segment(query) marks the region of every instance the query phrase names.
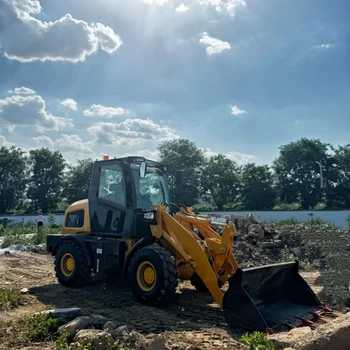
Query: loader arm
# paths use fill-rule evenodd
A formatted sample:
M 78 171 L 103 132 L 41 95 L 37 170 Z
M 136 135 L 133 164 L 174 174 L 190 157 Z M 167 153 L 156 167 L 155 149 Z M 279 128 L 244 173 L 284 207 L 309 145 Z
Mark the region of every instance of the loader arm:
M 152 234 L 168 249 L 175 255 L 178 274 L 188 273 L 187 277 L 195 273 L 199 276 L 215 300 L 224 311 L 225 319 L 232 328 L 243 328 L 247 330 L 266 330 L 279 329 L 288 325 L 296 326 L 310 321 L 319 310 L 321 303 L 303 278 L 298 274 L 298 262 L 282 263 L 250 268 L 242 270 L 236 262 L 232 249 L 235 227 L 232 222 L 227 222 L 224 226 L 221 236 L 212 229 L 210 219 L 201 217 L 190 212 L 180 210 L 176 215 L 172 216 L 167 212 L 164 206 L 154 206 L 157 224 L 151 225 Z M 229 286 L 225 293 L 218 287 L 218 281 L 228 281 Z
M 153 208 L 157 213 L 157 225 L 151 225 L 152 234 L 164 244 L 177 258 L 178 262 L 184 264 L 191 270 L 190 273 L 196 273 L 202 280 L 217 303 L 222 307 L 223 301 L 223 294 L 218 285 L 218 280 L 227 281 L 232 274 L 239 268 L 232 252 L 232 245 L 234 234 L 234 224 L 228 223 L 225 228 L 221 237 L 215 231 L 210 228 L 210 220 L 194 216 L 182 215 L 173 217 L 167 212 L 163 206 L 154 206 Z M 196 234 L 195 230 L 200 231 L 205 237 L 204 241 Z

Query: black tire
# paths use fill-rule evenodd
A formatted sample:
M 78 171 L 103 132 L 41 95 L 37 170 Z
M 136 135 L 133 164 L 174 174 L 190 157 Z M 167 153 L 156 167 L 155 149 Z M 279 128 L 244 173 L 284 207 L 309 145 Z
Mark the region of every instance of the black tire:
M 197 291 L 201 292 L 205 293 L 203 292 L 209 293 L 209 291 L 207 287 L 200 277 L 195 272 L 190 279 L 192 285 L 196 288 Z M 219 280 L 218 281 L 218 285 L 220 289 L 223 285 L 223 282 Z
M 177 277 L 177 271 L 175 263 L 169 251 L 161 247 L 153 246 L 147 246 L 136 252 L 131 261 L 129 269 L 129 280 L 132 292 L 136 299 L 142 303 L 148 305 L 156 305 L 167 304 L 175 294 L 178 282 Z M 145 286 L 146 280 L 140 281 L 142 272 L 141 269 L 145 267 L 150 268 L 154 274 L 154 280 L 149 286 Z
M 64 286 L 76 287 L 80 287 L 86 284 L 90 277 L 91 273 L 91 269 L 88 263 L 87 258 L 84 253 L 80 245 L 76 242 L 72 240 L 62 242 L 58 248 L 55 258 L 55 268 L 56 276 L 60 284 Z M 73 259 L 74 263 L 74 267 L 70 275 L 67 275 L 67 271 L 62 270 L 63 261 L 68 256 Z

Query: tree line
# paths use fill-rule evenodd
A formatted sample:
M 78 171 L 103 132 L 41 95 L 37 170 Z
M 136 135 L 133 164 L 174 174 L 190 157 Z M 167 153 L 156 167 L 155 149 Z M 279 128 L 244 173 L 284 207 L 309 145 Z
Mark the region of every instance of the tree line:
M 258 165 L 253 162 L 241 165 L 221 154 L 206 158 L 204 152 L 192 141 L 185 139 L 176 139 L 160 143 L 157 148 L 160 161 L 168 165 L 167 177 L 173 200 L 185 205 L 204 210 L 282 210 L 313 209 L 341 209 L 350 208 L 350 145 L 339 146 L 335 147 L 318 139 L 302 138 L 279 147 L 279 156 L 269 165 Z M 47 212 L 62 212 L 70 203 L 88 197 L 91 169 L 94 159 L 79 159 L 75 165 L 68 164 L 61 153 L 44 148 L 31 150 L 27 153 L 21 149 L 14 146 L 0 148 L 0 213 L 6 214 Z M 178 185 L 175 180 L 176 174 L 179 170 L 183 172 L 183 181 Z

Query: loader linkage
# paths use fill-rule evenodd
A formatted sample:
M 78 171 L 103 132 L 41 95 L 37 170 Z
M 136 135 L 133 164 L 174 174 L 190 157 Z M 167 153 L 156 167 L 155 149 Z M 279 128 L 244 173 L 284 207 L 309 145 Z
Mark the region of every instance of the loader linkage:
M 152 226 L 152 232 L 176 257 L 176 262 L 188 264 L 192 269 L 192 273 L 196 273 L 202 280 L 218 304 L 222 307 L 226 321 L 233 328 L 242 328 L 248 330 L 257 330 L 271 332 L 302 325 L 312 325 L 314 318 L 320 317 L 322 306 L 318 298 L 298 272 L 298 262 L 281 263 L 245 269 L 241 269 L 237 263 L 232 250 L 235 227 L 232 222 L 227 222 L 224 226 L 221 236 L 212 229 L 210 219 L 201 217 L 183 209 L 177 214 L 172 216 L 167 213 L 164 207 L 159 206 L 153 208 L 157 214 L 157 225 Z M 228 282 L 229 287 L 225 293 L 218 287 L 217 280 Z

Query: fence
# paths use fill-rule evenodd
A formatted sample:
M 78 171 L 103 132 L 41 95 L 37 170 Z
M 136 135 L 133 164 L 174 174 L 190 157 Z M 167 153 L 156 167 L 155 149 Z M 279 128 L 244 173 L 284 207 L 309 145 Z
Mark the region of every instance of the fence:
M 244 216 L 249 213 L 254 215 L 255 218 L 259 221 L 268 221 L 266 222 L 279 221 L 285 219 L 294 217 L 298 222 L 304 222 L 312 218 L 320 218 L 322 221 L 331 223 L 339 228 L 348 229 L 348 223 L 350 219 L 350 210 L 339 210 L 337 211 L 229 211 L 221 212 L 217 211 L 213 212 L 202 212 L 203 214 L 218 215 L 223 216 L 227 215 Z M 9 220 L 9 224 L 18 223 L 28 224 L 29 223 L 35 223 L 36 216 L 29 215 L 17 216 L 8 216 L 0 215 L 0 220 L 7 218 Z M 61 225 L 63 221 L 63 214 L 57 214 L 55 217 L 56 224 Z M 44 225 L 48 225 L 48 215 L 43 215 L 45 219 Z

